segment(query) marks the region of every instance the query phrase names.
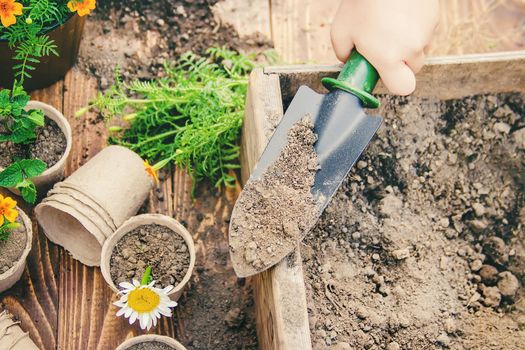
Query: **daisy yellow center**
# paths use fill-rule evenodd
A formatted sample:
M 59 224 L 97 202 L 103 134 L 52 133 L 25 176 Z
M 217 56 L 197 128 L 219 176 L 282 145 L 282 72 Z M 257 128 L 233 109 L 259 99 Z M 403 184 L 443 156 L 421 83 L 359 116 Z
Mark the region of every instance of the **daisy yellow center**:
M 156 293 L 150 289 L 146 288 L 139 288 L 141 289 L 136 289 L 130 292 L 128 296 L 128 306 L 137 312 L 142 313 L 146 313 L 150 312 L 154 310 L 159 306 L 160 302 L 160 296 Z

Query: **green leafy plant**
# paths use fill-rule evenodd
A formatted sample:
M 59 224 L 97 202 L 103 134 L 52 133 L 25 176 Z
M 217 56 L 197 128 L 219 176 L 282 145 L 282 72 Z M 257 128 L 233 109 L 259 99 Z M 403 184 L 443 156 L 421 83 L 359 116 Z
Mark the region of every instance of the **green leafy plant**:
M 4 89 L 0 91 L 0 124 L 1 128 L 0 135 L 0 142 L 9 141 L 16 143 L 25 144 L 33 142 L 36 138 L 36 129 L 44 125 L 44 114 L 42 110 L 25 110 L 30 98 L 21 85 L 15 84 L 12 90 Z
M 34 204 L 36 200 L 37 193 L 35 185 L 31 180 L 31 179 L 43 173 L 47 167 L 46 163 L 37 159 L 27 159 L 14 162 L 0 173 L 0 186 L 5 187 L 13 187 L 19 190 L 24 200 L 29 203 Z
M 49 29 L 63 24 L 76 12 L 81 16 L 88 14 L 96 5 L 96 0 L 0 0 L 9 18 L 14 19 L 14 23 L 6 18 L 0 24 L 0 39 L 8 41 L 9 47 L 15 51 L 14 59 L 18 63 L 13 67 L 15 78 L 23 85 L 25 78 L 31 78 L 31 71 L 35 70 L 42 57 L 48 56 L 52 54 L 58 56 L 58 48 L 54 41 L 46 34 Z
M 107 120 L 121 119 L 129 123 L 128 127 L 113 126 L 109 129 L 115 133 L 110 139 L 110 143 L 122 145 L 134 150 L 144 158 L 158 163 L 151 167 L 155 170 L 172 162 L 179 167 L 186 168 L 192 176 L 194 185 L 202 179 L 210 179 L 216 187 L 227 186 L 234 186 L 235 180 L 232 170 L 239 168 L 238 160 L 239 152 L 238 139 L 242 124 L 249 72 L 255 67 L 255 55 L 246 55 L 220 48 L 208 49 L 206 57 L 199 57 L 191 53 L 184 54 L 178 61 L 164 64 L 165 77 L 151 81 L 136 80 L 124 83 L 117 74 L 116 82 L 106 93 L 100 94 L 88 107 L 78 112 L 79 115 L 91 108 L 97 108 Z

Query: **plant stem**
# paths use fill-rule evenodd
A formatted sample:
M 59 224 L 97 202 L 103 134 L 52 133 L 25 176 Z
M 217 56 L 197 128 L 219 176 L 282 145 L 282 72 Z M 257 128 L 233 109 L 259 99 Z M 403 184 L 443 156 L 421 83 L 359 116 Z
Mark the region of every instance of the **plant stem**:
M 151 277 L 152 270 L 151 266 L 147 266 L 141 281 L 141 285 L 146 285 L 150 283 L 152 276 Z

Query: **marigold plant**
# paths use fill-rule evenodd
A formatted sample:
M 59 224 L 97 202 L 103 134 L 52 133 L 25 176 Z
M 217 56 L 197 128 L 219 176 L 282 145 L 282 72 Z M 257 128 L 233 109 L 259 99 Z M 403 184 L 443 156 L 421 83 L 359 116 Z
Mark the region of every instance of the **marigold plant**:
M 16 208 L 17 202 L 10 197 L 5 197 L 0 194 L 0 241 L 6 241 L 14 228 L 20 227 L 16 220 L 19 214 Z
M 22 85 L 24 80 L 31 77 L 30 72 L 35 69 L 41 58 L 52 54 L 58 56 L 58 48 L 54 42 L 47 34 L 47 30 L 63 24 L 76 13 L 80 16 L 85 16 L 96 8 L 96 0 L 0 0 L 0 39 L 8 41 L 9 45 L 15 52 L 13 59 L 18 62 L 14 67 L 14 75 Z

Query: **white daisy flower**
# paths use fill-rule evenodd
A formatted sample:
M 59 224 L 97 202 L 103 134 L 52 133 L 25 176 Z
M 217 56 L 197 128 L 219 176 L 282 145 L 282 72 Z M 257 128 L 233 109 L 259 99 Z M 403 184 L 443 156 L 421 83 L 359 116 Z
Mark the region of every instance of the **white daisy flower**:
M 133 279 L 133 283 L 123 282 L 118 285 L 123 289 L 117 294 L 121 295 L 120 299 L 113 304 L 121 309 L 116 313 L 117 317 L 124 315 L 124 317 L 129 319 L 129 323 L 131 326 L 138 318 L 141 328 L 149 330 L 152 326 L 156 326 L 158 320 L 161 316 L 172 317 L 172 312 L 170 308 L 177 306 L 177 303 L 169 298 L 168 293 L 175 287 L 169 286 L 163 289 L 154 287 L 155 281 L 152 281 L 148 284 L 142 284 Z

